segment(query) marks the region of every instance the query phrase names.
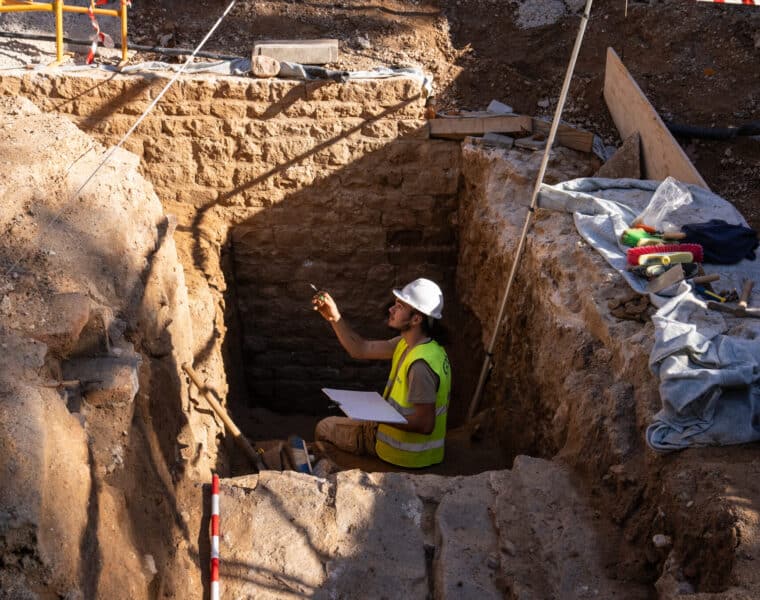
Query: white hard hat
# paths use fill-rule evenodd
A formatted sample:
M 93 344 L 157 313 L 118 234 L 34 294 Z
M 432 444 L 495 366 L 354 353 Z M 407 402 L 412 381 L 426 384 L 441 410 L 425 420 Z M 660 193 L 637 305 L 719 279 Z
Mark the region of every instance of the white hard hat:
M 406 285 L 400 290 L 393 290 L 393 294 L 398 298 L 423 314 L 436 319 L 442 319 L 443 297 L 440 287 L 431 280 L 423 278 L 419 278 Z

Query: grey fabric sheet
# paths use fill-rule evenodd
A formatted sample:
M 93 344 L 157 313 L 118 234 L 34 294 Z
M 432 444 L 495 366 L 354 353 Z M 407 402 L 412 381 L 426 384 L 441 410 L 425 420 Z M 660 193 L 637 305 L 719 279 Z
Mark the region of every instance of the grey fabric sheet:
M 427 97 L 432 93 L 432 78 L 419 69 L 411 67 L 377 67 L 371 70 L 359 71 L 336 71 L 317 66 L 302 65 L 283 61 L 280 65 L 279 78 L 307 80 L 327 79 L 343 82 L 349 80 L 372 79 L 382 79 L 401 76 L 415 79 L 419 82 Z M 225 60 L 193 63 L 185 67 L 186 73 L 209 73 L 223 75 L 245 76 L 251 73 L 251 59 L 240 58 L 235 60 Z M 141 73 L 155 71 L 177 71 L 182 68 L 182 64 L 157 61 L 150 61 L 127 66 L 120 70 L 124 73 Z M 115 66 L 95 65 L 61 67 L 62 70 L 73 71 L 99 69 L 115 72 L 119 71 Z
M 650 368 L 660 381 L 661 410 L 656 414 L 646 433 L 646 442 L 657 452 L 666 452 L 694 446 L 738 444 L 760 440 L 760 319 L 740 319 L 710 310 L 688 283 L 683 282 L 658 294 L 649 294 L 658 311 L 653 317 L 655 340 L 650 355 Z M 573 213 L 576 226 L 581 236 L 605 258 L 628 282 L 636 291 L 645 293 L 645 282 L 625 271 L 625 247 L 618 242 L 622 231 L 646 206 L 661 182 L 651 181 L 585 178 L 542 187 L 538 202 L 540 207 Z M 696 186 L 688 186 L 693 202 L 679 213 L 680 224 L 721 218 L 730 223 L 746 225 L 745 221 L 732 205 L 713 193 Z M 759 286 L 753 292 L 749 305 L 760 306 L 760 261 L 744 261 L 734 265 L 705 265 L 705 271 L 722 275 L 718 287 L 740 289 L 744 278 L 751 278 Z

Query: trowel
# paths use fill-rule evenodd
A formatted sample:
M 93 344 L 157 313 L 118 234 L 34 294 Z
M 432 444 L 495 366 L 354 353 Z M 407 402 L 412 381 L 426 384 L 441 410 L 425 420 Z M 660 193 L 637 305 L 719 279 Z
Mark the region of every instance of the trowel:
M 651 280 L 647 285 L 646 290 L 650 293 L 657 293 L 687 278 L 682 264 L 678 263 L 671 267 L 666 271 L 657 277 Z M 696 284 L 704 284 L 719 280 L 721 275 L 714 274 L 700 276 L 694 277 L 690 280 Z

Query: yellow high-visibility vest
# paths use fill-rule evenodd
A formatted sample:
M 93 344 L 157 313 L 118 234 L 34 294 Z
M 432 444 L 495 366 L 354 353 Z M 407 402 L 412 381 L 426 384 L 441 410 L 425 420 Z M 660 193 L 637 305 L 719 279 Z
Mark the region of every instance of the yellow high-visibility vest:
M 443 347 L 433 340 L 413 347 L 404 358 L 403 363 L 398 364 L 407 347 L 407 342 L 402 338 L 395 348 L 391 369 L 391 378 L 386 385 L 384 397 L 398 412 L 405 416 L 414 413 L 414 405 L 408 402 L 408 369 L 416 360 L 423 359 L 438 377 L 439 381 L 435 405 L 435 425 L 433 431 L 428 435 L 403 431 L 386 424 L 380 424 L 377 431 L 376 448 L 377 455 L 387 462 L 404 467 L 420 468 L 439 463 L 443 460 L 447 413 L 451 386 L 451 372 L 449 360 Z

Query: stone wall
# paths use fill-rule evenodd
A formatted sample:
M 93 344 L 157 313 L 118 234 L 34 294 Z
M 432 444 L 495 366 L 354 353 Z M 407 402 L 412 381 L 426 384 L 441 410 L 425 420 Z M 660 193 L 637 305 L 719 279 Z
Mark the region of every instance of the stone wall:
M 423 119 L 424 101 L 418 81 L 406 78 L 347 82 L 306 82 L 198 76 L 179 79 L 124 145 L 140 157 L 143 174 L 152 182 L 166 209 L 178 217 L 177 240 L 193 299 L 215 297 L 219 307 L 214 322 L 197 322 L 196 358 L 221 394 L 226 394 L 225 372 L 232 373 L 242 359 L 246 376 L 234 390 L 251 403 L 308 410 L 321 406 L 319 387 L 327 385 L 379 388 L 385 380 L 387 367 L 348 360 L 326 324 L 310 310 L 311 282 L 332 292 L 347 319 L 366 335 L 391 337 L 382 323 L 391 288 L 422 274 L 442 282 L 450 314 L 459 313 L 454 291 L 454 267 L 456 259 L 456 202 L 459 180 L 459 143 L 429 140 Z M 166 83 L 164 77 L 24 73 L 0 78 L 2 93 L 26 95 L 43 109 L 67 114 L 84 130 L 108 145 L 118 142 Z M 226 354 L 226 367 L 214 357 Z

